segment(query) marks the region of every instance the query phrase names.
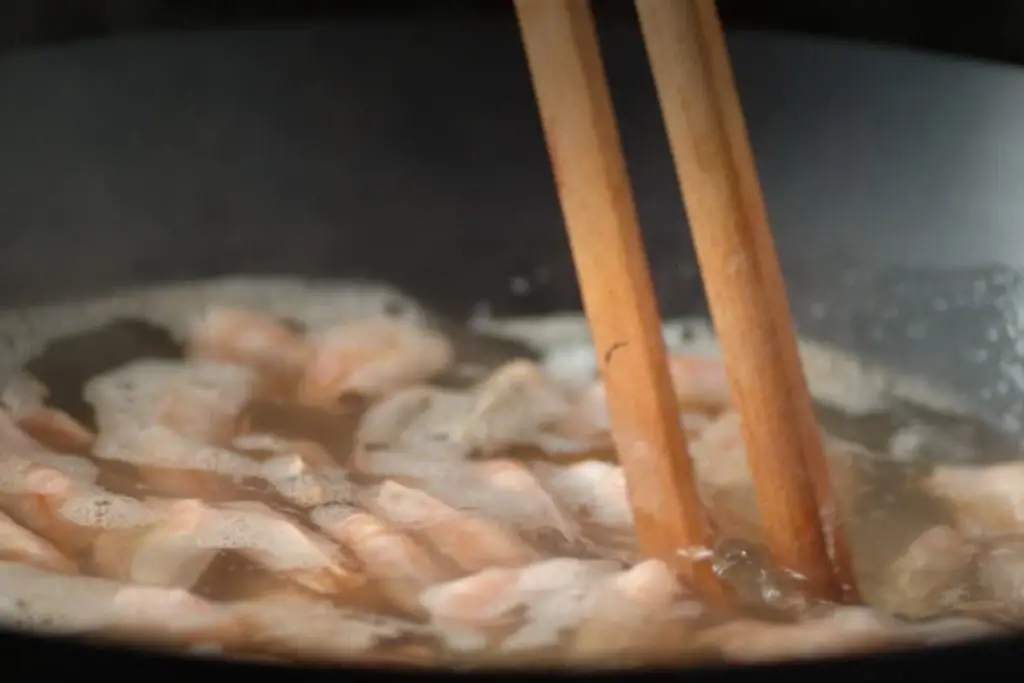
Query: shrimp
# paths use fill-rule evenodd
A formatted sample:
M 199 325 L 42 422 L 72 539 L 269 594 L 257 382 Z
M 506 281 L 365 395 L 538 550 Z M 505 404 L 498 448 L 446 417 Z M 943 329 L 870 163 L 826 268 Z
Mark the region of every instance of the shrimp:
M 585 611 L 585 602 L 589 589 L 602 577 L 609 575 L 618 567 L 612 562 L 566 558 L 555 558 L 516 568 L 490 568 L 469 576 L 429 588 L 422 594 L 421 601 L 430 616 L 432 625 L 439 631 L 449 647 L 461 651 L 479 651 L 497 648 L 506 653 L 528 650 L 539 650 L 558 645 L 565 632 L 577 626 Z
M 579 536 L 579 528 L 575 521 L 544 488 L 537 477 L 528 467 L 517 461 L 508 459 L 496 459 L 473 464 L 474 468 L 486 484 L 485 490 L 493 492 L 496 505 L 491 511 L 498 517 L 507 516 L 508 521 L 532 529 L 554 529 L 561 533 L 566 540 L 573 540 Z
M 131 362 L 114 370 L 95 376 L 87 382 L 83 390 L 83 398 L 94 408 L 96 425 L 100 434 L 138 430 L 154 423 L 157 409 L 169 383 L 174 379 L 180 377 L 184 364 L 179 361 L 146 359 Z
M 416 482 L 417 486 L 438 482 L 452 482 L 465 473 L 470 461 L 466 457 L 466 453 L 461 449 L 452 449 L 446 444 L 424 444 L 417 448 L 405 447 L 367 450 L 357 449 L 352 455 L 350 465 L 355 471 L 375 477 L 399 479 Z
M 154 421 L 196 442 L 217 445 L 227 445 L 240 430 L 243 411 L 255 397 L 257 376 L 245 367 L 207 361 L 187 364 L 184 370 L 168 381 L 155 407 Z
M 24 471 L 20 489 L 8 488 L 0 498 L 0 504 L 31 530 L 50 540 L 59 551 L 83 558 L 91 569 L 109 578 L 153 585 L 190 587 L 212 559 L 213 554 L 194 547 L 191 538 L 197 527 L 202 504 L 197 501 L 167 502 L 153 499 L 142 501 L 110 493 L 89 483 L 77 482 L 58 470 L 31 466 Z
M 709 356 L 676 354 L 669 357 L 668 368 L 677 401 L 682 409 L 697 411 L 718 412 L 732 405 L 731 393 L 724 365 L 719 358 Z
M 261 472 L 261 464 L 232 450 L 202 443 L 186 437 L 164 426 L 153 425 L 139 428 L 130 428 L 122 426 L 121 430 L 102 433 L 95 447 L 95 456 L 101 459 L 129 463 L 135 467 L 141 479 L 157 493 L 171 497 L 195 497 L 209 500 L 231 498 L 236 495 L 238 482 L 245 477 L 259 477 Z
M 357 486 L 349 479 L 347 471 L 336 467 L 311 470 L 301 456 L 293 454 L 274 457 L 262 463 L 260 475 L 285 499 L 297 507 L 309 508 L 332 503 L 350 504 L 356 500 Z
M 374 515 L 351 507 L 333 505 L 318 508 L 312 512 L 312 519 L 325 533 L 351 551 L 359 560 L 368 576 L 377 582 L 382 592 L 396 607 L 413 616 L 424 616 L 418 597 L 425 589 L 450 577 L 414 539 L 399 531 Z
M 456 510 L 422 491 L 404 486 L 389 480 L 380 485 L 368 500 L 369 505 L 379 514 L 400 529 L 416 533 L 464 572 L 472 572 L 495 566 L 514 567 L 526 564 L 536 559 L 536 553 L 516 535 L 486 517 L 466 511 Z
M 681 420 L 688 429 L 688 436 L 697 436 L 700 430 L 707 422 L 709 414 L 716 414 L 729 408 L 732 404 L 726 375 L 721 361 L 715 358 L 690 355 L 675 355 L 668 358 L 669 373 L 681 413 Z M 571 414 L 563 418 L 555 432 L 570 442 L 576 441 L 580 450 L 610 445 L 611 424 L 606 389 L 603 379 L 599 378 L 573 397 Z M 557 450 L 573 450 L 568 447 Z
M 379 396 L 430 378 L 448 368 L 453 359 L 453 350 L 449 341 L 439 333 L 419 325 L 390 318 L 378 317 L 336 326 L 319 335 L 315 342 L 315 349 L 299 386 L 298 395 L 303 404 L 320 405 L 330 403 L 347 394 Z
M 501 459 L 475 461 L 460 459 L 443 447 L 429 447 L 414 452 L 385 450 L 356 453 L 357 462 L 353 463 L 360 472 L 388 478 L 414 487 L 459 510 L 470 510 L 506 523 L 520 531 L 547 539 L 572 543 L 582 539 L 578 524 L 546 491 L 529 468 L 515 460 Z M 558 539 L 550 539 L 553 532 Z
M 49 396 L 49 389 L 35 378 L 25 373 L 21 373 L 16 375 L 5 387 L 0 398 L 0 405 L 7 410 L 19 428 L 29 436 L 52 448 L 60 450 L 79 453 L 88 451 L 96 437 L 93 433 L 65 412 L 46 405 L 46 400 Z
M 543 486 L 535 474 L 525 465 L 515 460 L 501 458 L 461 464 L 420 484 L 426 492 L 459 509 L 473 510 L 513 526 L 522 533 L 547 537 L 553 532 L 562 542 L 573 543 L 582 540 L 582 532 L 578 523 L 554 498 Z
M 313 354 L 313 346 L 305 336 L 295 332 L 275 318 L 257 312 L 221 307 L 211 307 L 192 329 L 189 339 L 188 352 L 191 357 L 226 362 L 252 368 L 261 380 L 260 396 L 287 396 L 294 390 Z
M 325 538 L 304 528 L 261 503 L 240 502 L 223 504 L 216 508 L 209 508 L 205 519 L 198 526 L 193 535 L 194 542 L 200 547 L 235 550 L 274 574 L 321 595 L 349 595 L 361 589 L 366 583 L 366 577 L 358 571 L 337 547 Z
M 76 480 L 66 473 L 51 467 L 36 465 L 28 461 L 6 457 L 0 464 L 0 508 L 23 526 L 51 542 L 63 552 L 73 555 L 87 546 L 93 539 L 93 535 L 84 533 L 80 527 L 63 517 L 59 512 L 62 506 L 89 485 Z
M 28 564 L 39 569 L 68 574 L 77 573 L 78 567 L 49 542 L 17 524 L 16 522 L 5 514 L 0 513 L 0 561 L 14 561 Z
M 360 661 L 377 664 L 384 662 L 423 664 L 434 659 L 433 639 L 423 626 L 400 618 L 386 617 L 335 607 L 330 602 L 289 595 L 270 595 L 263 598 L 241 602 L 231 608 L 248 634 L 245 650 L 294 657 L 301 657 L 341 663 Z
M 984 466 L 965 466 L 943 465 L 935 467 L 932 474 L 923 480 L 923 487 L 930 494 L 941 499 L 950 507 L 956 521 L 957 528 L 971 536 L 1012 534 L 1024 532 L 1024 462 L 1009 462 Z
M 704 615 L 704 607 L 691 596 L 687 596 L 669 567 L 659 560 L 646 560 L 625 571 L 606 578 L 592 588 L 586 613 L 571 645 L 573 656 L 585 659 L 598 659 L 616 653 L 653 653 L 658 650 L 667 651 L 678 647 L 695 620 Z
M 501 367 L 477 387 L 473 406 L 469 412 L 454 428 L 452 436 L 455 441 L 465 443 L 478 450 L 491 451 L 511 446 L 542 441 L 541 434 L 545 427 L 567 418 L 571 408 L 568 398 L 532 361 L 516 360 Z
M 957 607 L 968 598 L 968 588 L 979 549 L 959 532 L 947 526 L 935 526 L 922 533 L 886 571 L 881 599 L 886 611 L 911 618 L 928 617 Z
M 204 547 L 196 542 L 196 535 L 205 520 L 206 505 L 197 500 L 151 502 L 146 511 L 158 516 L 157 520 L 147 520 L 140 513 L 139 526 L 104 531 L 97 536 L 91 549 L 92 564 L 103 576 L 132 583 L 173 588 L 192 589 L 220 551 L 218 547 Z
M 940 645 L 993 635 L 1002 632 L 1001 628 L 975 619 L 955 617 L 908 623 L 893 619 L 869 607 L 860 606 L 837 607 L 826 614 L 791 623 L 772 623 L 746 619 L 737 620 L 705 630 L 697 638 L 698 643 L 716 648 L 728 661 L 746 663 L 815 658 L 882 650 L 913 645 Z
M 749 465 L 747 451 L 742 437 L 740 416 L 734 410 L 727 410 L 721 414 L 702 431 L 699 437 L 690 443 L 690 451 L 702 498 L 708 509 L 709 520 L 719 536 L 740 539 L 756 543 L 762 542 L 762 528 L 753 477 Z M 854 445 L 832 439 L 826 439 L 823 445 L 832 486 L 840 510 L 848 510 L 853 506 L 862 488 L 862 482 L 855 463 L 859 456 Z M 834 513 L 822 507 L 823 516 Z M 826 525 L 828 532 L 832 525 Z
M 396 391 L 382 398 L 370 407 L 361 418 L 356 434 L 356 442 L 359 448 L 366 450 L 387 447 L 397 447 L 405 441 L 413 443 L 417 441 L 416 427 L 424 421 L 429 421 L 430 414 L 435 411 L 439 404 L 444 404 L 450 401 L 457 404 L 456 411 L 461 413 L 469 402 L 460 395 L 426 386 L 414 386 Z M 407 434 L 413 438 L 406 439 Z
M 701 632 L 697 642 L 716 648 L 728 661 L 749 663 L 804 658 L 817 658 L 825 656 L 880 650 L 892 645 L 893 626 L 869 607 L 841 607 L 824 616 L 794 623 L 774 623 L 745 619 L 736 620 Z
M 27 434 L 16 422 L 10 413 L 5 410 L 0 410 L 0 456 L 23 457 L 41 453 L 52 453 L 51 450 Z
M 1024 539 L 1018 537 L 1011 539 L 1002 539 L 984 548 L 977 561 L 977 582 L 989 600 L 1008 606 L 1009 610 L 1019 615 L 1024 612 Z
M 298 439 L 288 439 L 273 434 L 259 433 L 250 433 L 236 436 L 231 443 L 232 448 L 247 456 L 266 454 L 272 456 L 296 456 L 313 469 L 328 469 L 336 467 L 337 463 L 329 451 L 323 446 L 313 441 Z
M 471 445 L 456 442 L 451 438 L 452 428 L 472 407 L 472 399 L 464 394 L 428 387 L 417 386 L 395 392 L 372 405 L 362 417 L 356 430 L 355 447 L 351 457 L 351 464 L 356 470 L 385 477 L 389 467 L 405 468 L 407 464 L 401 462 L 401 458 L 389 456 L 405 454 L 410 462 L 423 461 L 438 462 L 464 459 L 472 453 Z M 391 463 L 382 469 L 382 460 Z M 403 469 L 396 474 L 405 475 L 407 471 Z
M 600 461 L 583 461 L 569 465 L 556 465 L 548 463 L 536 463 L 532 469 L 543 487 L 551 493 L 553 499 L 577 521 L 588 540 L 601 554 L 623 559 L 633 558 L 637 553 L 635 528 L 626 487 L 624 472 L 620 466 Z
M 238 618 L 228 609 L 202 600 L 182 590 L 128 585 L 106 579 L 50 573 L 22 564 L 0 562 L 0 620 L 9 625 L 27 630 L 63 634 L 115 636 L 158 645 L 208 643 L 226 647 L 240 645 L 244 636 Z
M 18 419 L 18 424 L 28 435 L 46 445 L 63 452 L 86 453 L 91 449 L 95 441 L 96 435 L 90 430 L 66 413 L 55 409 L 45 407 L 28 414 L 24 415 Z
M 6 411 L 0 410 L 0 491 L 21 485 L 20 480 L 27 468 L 34 466 L 46 467 L 61 471 L 73 479 L 83 482 L 93 482 L 98 475 L 98 468 L 91 462 L 79 456 L 56 453 L 27 434 L 14 421 Z

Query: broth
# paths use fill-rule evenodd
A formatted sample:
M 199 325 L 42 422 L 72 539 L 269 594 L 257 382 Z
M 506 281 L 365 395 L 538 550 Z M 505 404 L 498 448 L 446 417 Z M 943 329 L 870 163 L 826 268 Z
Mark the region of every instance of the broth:
M 825 655 L 978 637 L 1016 627 L 1024 613 L 1024 467 L 1013 446 L 938 390 L 931 404 L 901 401 L 874 369 L 851 375 L 852 360 L 815 348 L 804 362 L 818 405 L 836 497 L 850 536 L 864 606 L 826 605 L 804 592 L 799 578 L 766 563 L 749 472 L 720 361 L 707 334 L 688 333 L 670 344 L 672 378 L 717 547 L 703 550 L 736 593 L 730 606 L 705 604 L 659 562 L 638 553 L 622 472 L 616 463 L 603 396 L 578 316 L 474 324 L 461 330 L 439 328 L 414 304 L 385 288 L 254 280 L 182 285 L 7 317 L 24 339 L 7 364 L 19 367 L 4 395 L 0 423 L 0 621 L 20 628 L 140 641 L 148 645 L 240 658 L 438 666 L 546 664 L 592 666 L 719 660 L 742 662 Z M 859 396 L 854 407 L 835 403 L 846 387 Z

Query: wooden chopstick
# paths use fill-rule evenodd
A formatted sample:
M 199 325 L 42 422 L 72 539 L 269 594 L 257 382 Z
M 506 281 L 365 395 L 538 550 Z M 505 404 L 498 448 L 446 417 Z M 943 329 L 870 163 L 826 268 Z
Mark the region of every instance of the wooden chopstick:
M 705 596 L 723 597 L 725 593 L 705 554 L 711 543 L 668 374 L 662 331 L 630 186 L 588 0 L 514 0 L 583 299 L 599 363 L 605 379 L 615 441 L 625 476 L 641 550 L 649 556 L 664 559 Z
M 723 352 L 733 394 L 741 419 L 767 543 L 777 563 L 803 575 L 822 598 L 857 600 L 850 555 L 834 503 L 813 406 L 798 355 L 793 325 L 721 26 L 713 0 L 635 0 L 712 316 Z M 835 566 L 830 560 L 819 518 L 819 508 L 823 509 L 834 546 Z

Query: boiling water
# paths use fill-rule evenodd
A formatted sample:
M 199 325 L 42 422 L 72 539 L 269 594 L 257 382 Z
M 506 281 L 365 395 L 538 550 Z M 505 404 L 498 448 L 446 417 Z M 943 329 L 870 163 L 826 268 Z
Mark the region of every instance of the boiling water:
M 200 599 L 191 609 L 165 607 L 169 618 L 202 626 L 142 625 L 95 599 L 66 604 L 62 614 L 40 622 L 37 610 L 0 608 L 0 617 L 23 627 L 126 637 L 126 628 L 149 644 L 212 649 L 230 656 L 429 664 L 554 662 L 579 664 L 670 659 L 769 659 L 776 646 L 784 657 L 844 651 L 989 633 L 992 619 L 945 623 L 936 630 L 887 620 L 906 606 L 891 568 L 928 529 L 959 524 L 956 505 L 922 489 L 920 482 L 937 463 L 992 463 L 1015 457 L 1016 445 L 973 414 L 969 403 L 936 385 L 872 368 L 834 349 L 804 343 L 803 358 L 823 429 L 842 449 L 844 511 L 861 593 L 878 611 L 845 612 L 807 597 L 799 583 L 768 564 L 755 536 L 720 539 L 713 556 L 720 574 L 734 586 L 738 603 L 723 611 L 663 581 L 658 565 L 640 562 L 622 488 L 583 512 L 560 483 L 572 474 L 600 477 L 574 483 L 576 491 L 622 480 L 608 439 L 552 450 L 534 439 L 496 440 L 493 429 L 457 458 L 435 456 L 446 436 L 424 433 L 398 457 L 385 448 L 360 448 L 370 411 L 402 390 L 316 402 L 260 398 L 247 401 L 231 430 L 252 436 L 251 441 L 208 441 L 226 465 L 214 474 L 150 459 L 172 441 L 146 440 L 131 458 L 111 457 L 95 399 L 97 378 L 116 377 L 141 363 L 178 373 L 194 328 L 211 305 L 268 313 L 295 335 L 321 335 L 336 326 L 379 315 L 414 326 L 438 326 L 416 303 L 385 287 L 260 279 L 182 285 L 4 314 L 0 321 L 6 351 L 0 366 L 14 382 L 25 372 L 47 388 L 46 404 L 99 434 L 98 441 L 68 442 L 49 431 L 24 427 L 52 453 L 22 452 L 31 470 L 67 453 L 96 476 L 66 479 L 77 493 L 55 493 L 57 483 L 40 489 L 60 504 L 43 513 L 17 494 L 20 473 L 0 473 L 0 512 L 53 545 L 46 560 L 0 538 L 0 560 L 26 561 L 50 573 L 24 576 L 10 565 L 0 566 L 0 583 L 35 594 L 25 586 L 63 586 L 78 572 L 118 582 L 103 584 L 116 605 L 133 583 L 180 591 L 173 600 Z M 443 370 L 422 378 L 457 405 L 509 361 L 526 358 L 561 387 L 581 392 L 594 383 L 593 353 L 580 315 L 563 315 L 530 320 L 474 320 L 466 328 L 442 327 L 455 352 Z M 703 320 L 668 324 L 666 337 L 671 353 L 715 361 L 716 345 Z M 643 628 L 642 620 L 615 622 L 599 607 L 627 595 L 662 627 L 652 648 L 614 630 Z M 776 623 L 799 625 L 813 618 L 833 619 L 832 640 L 771 630 Z M 974 594 L 962 587 L 962 603 L 915 606 L 930 618 L 960 614 Z M 515 496 L 473 489 L 483 478 L 508 483 Z M 427 530 L 421 517 L 439 501 L 449 512 Z M 749 499 L 725 501 L 728 515 L 749 516 Z M 542 393 L 518 404 L 503 395 L 507 411 L 535 409 Z M 161 592 L 148 600 L 178 605 Z M 805 637 L 805 646 L 772 644 Z M 319 638 L 314 622 L 335 636 Z M 380 535 L 400 529 L 386 544 Z

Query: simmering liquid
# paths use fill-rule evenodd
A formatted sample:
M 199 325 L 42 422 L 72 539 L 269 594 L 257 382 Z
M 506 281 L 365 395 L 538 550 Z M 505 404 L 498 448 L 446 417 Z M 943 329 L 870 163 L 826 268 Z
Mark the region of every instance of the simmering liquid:
M 638 551 L 624 478 L 612 444 L 604 392 L 584 342 L 565 334 L 579 318 L 492 322 L 487 329 L 441 329 L 413 305 L 389 291 L 242 281 L 166 288 L 77 306 L 73 323 L 60 307 L 9 318 L 24 336 L 0 412 L 0 622 L 23 629 L 132 640 L 153 646 L 240 658 L 434 666 L 553 664 L 583 666 L 723 660 L 741 662 L 815 656 L 966 639 L 1013 628 L 1024 616 L 1024 463 L 998 433 L 954 410 L 956 401 L 940 394 L 930 405 L 896 400 L 889 384 L 847 358 L 816 350 L 805 364 L 816 397 L 837 504 L 853 547 L 863 605 L 827 605 L 806 592 L 800 577 L 767 562 L 745 451 L 722 366 L 707 336 L 670 343 L 672 379 L 707 512 L 716 534 L 715 548 L 680 550 L 705 555 L 736 595 L 729 605 L 707 603 L 658 560 L 644 559 Z M 53 318 L 45 345 L 28 338 Z M 836 403 L 846 386 L 856 405 Z

